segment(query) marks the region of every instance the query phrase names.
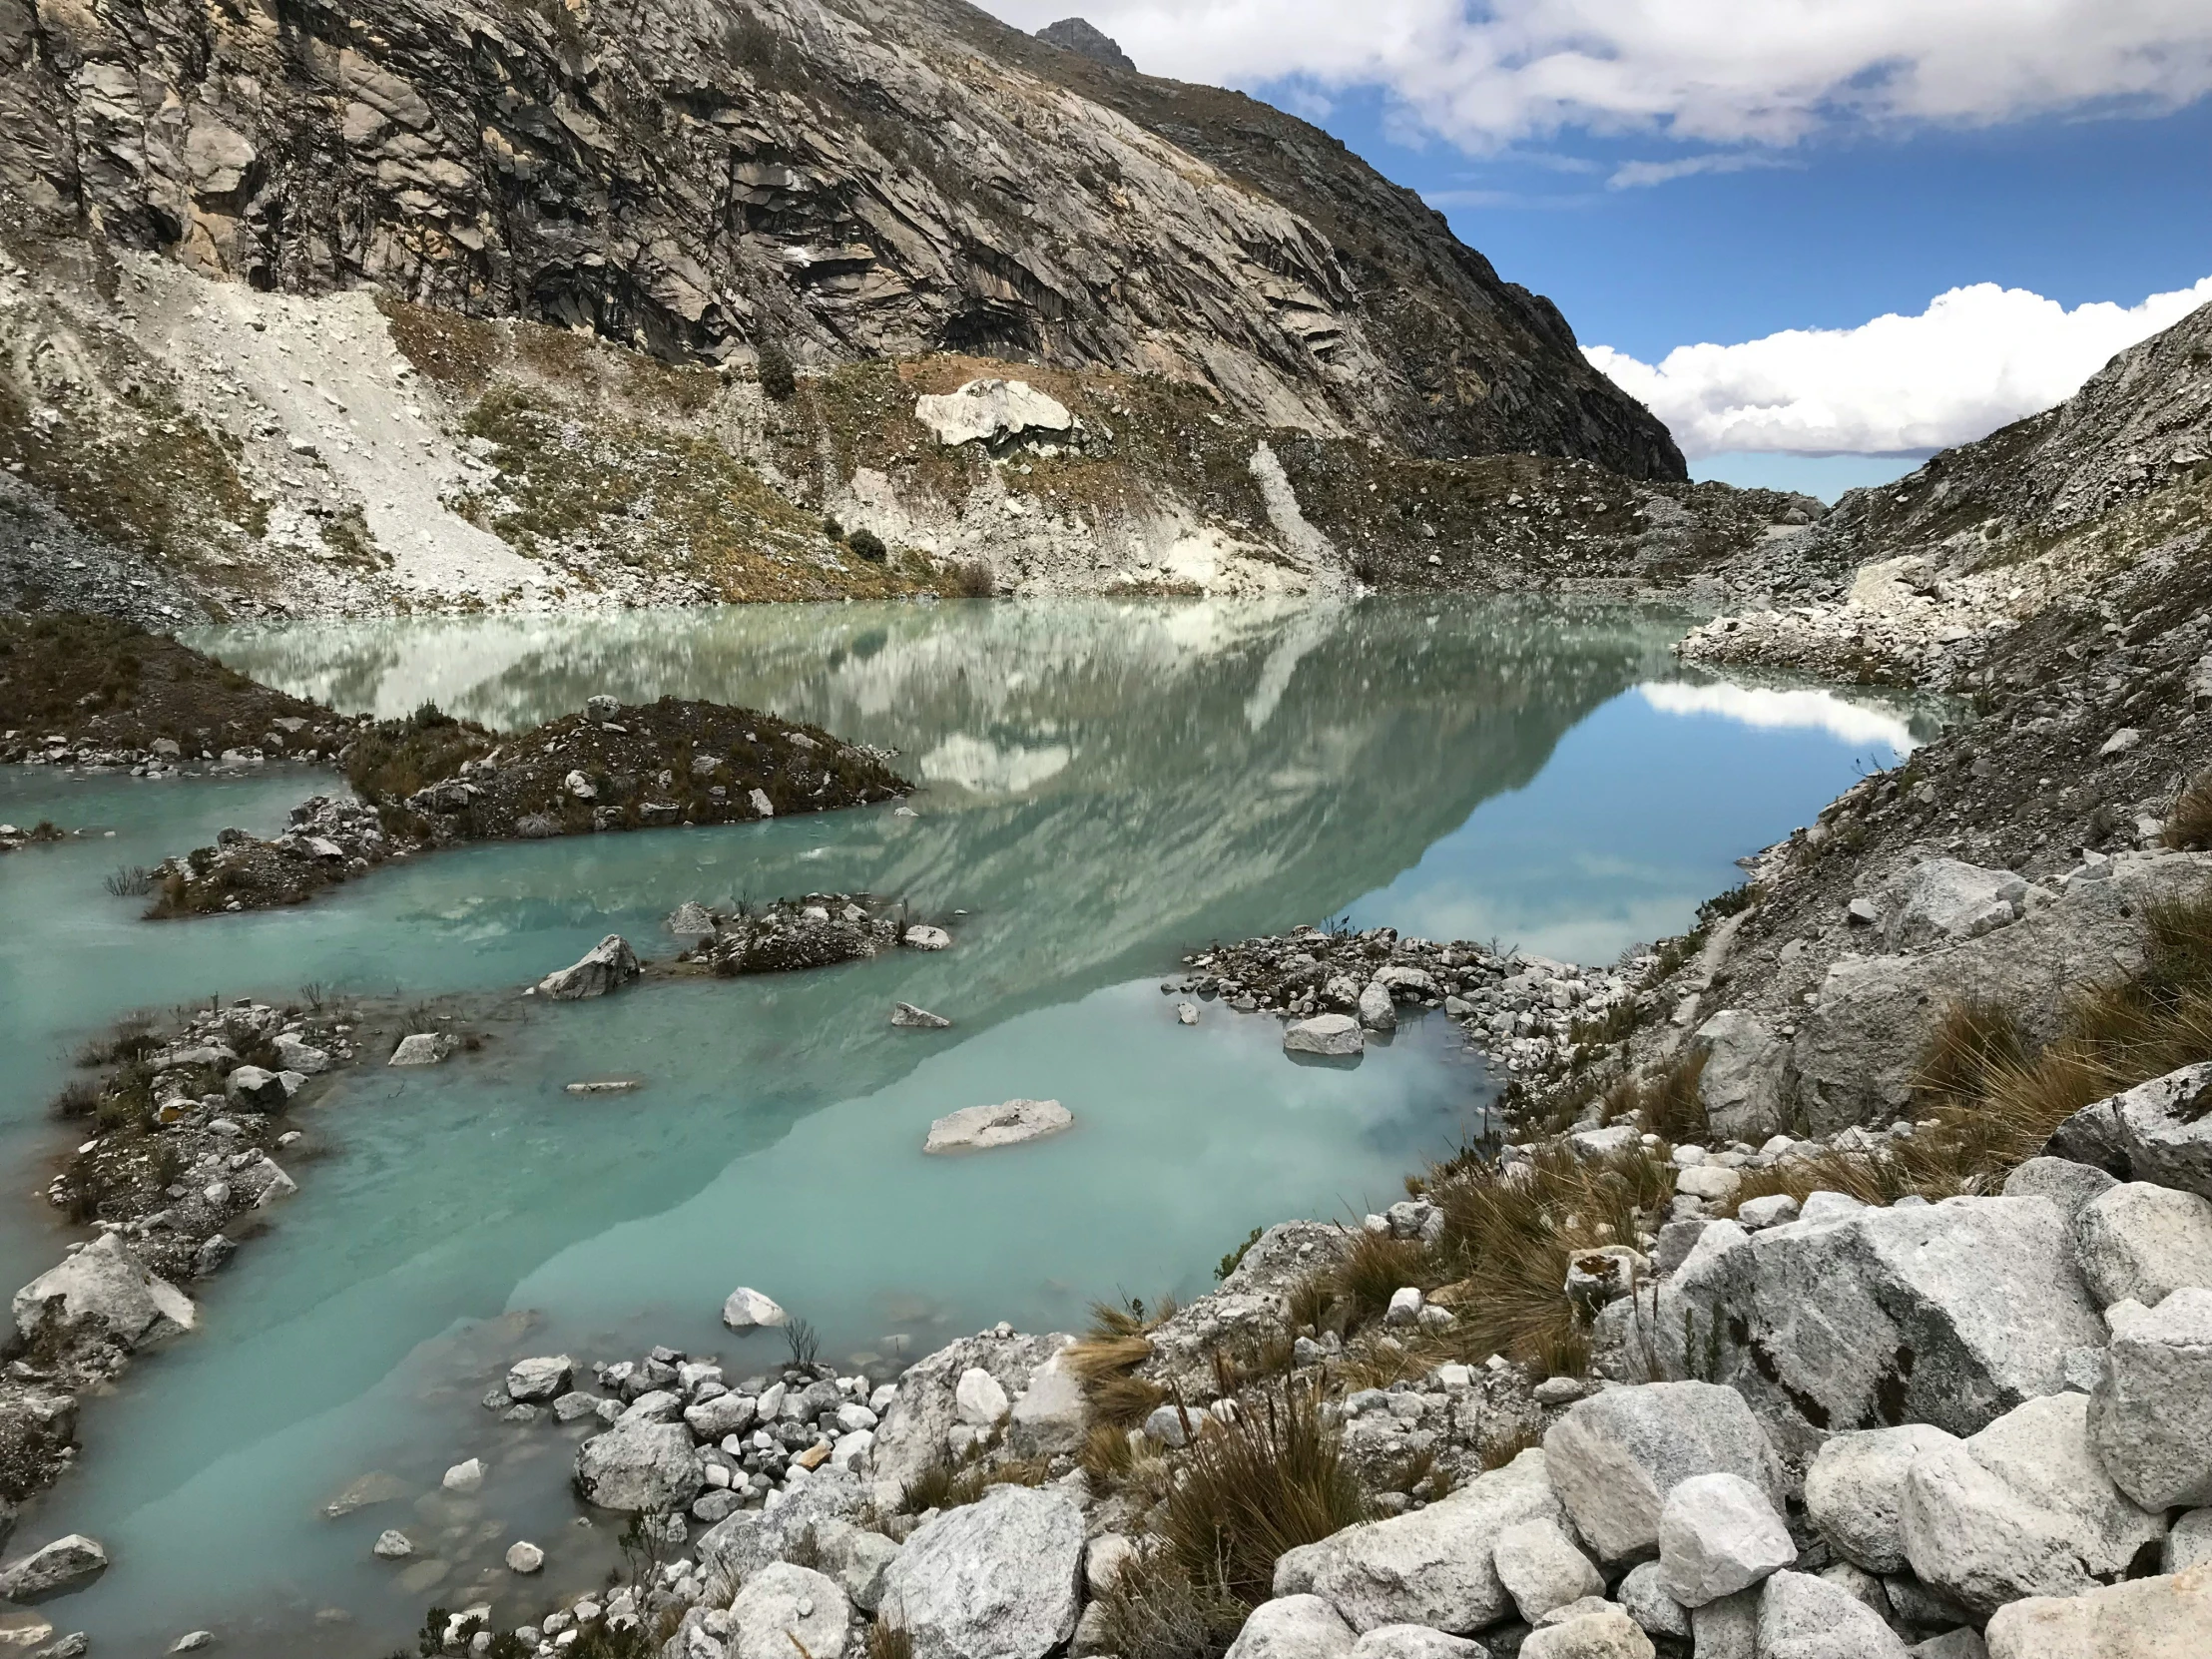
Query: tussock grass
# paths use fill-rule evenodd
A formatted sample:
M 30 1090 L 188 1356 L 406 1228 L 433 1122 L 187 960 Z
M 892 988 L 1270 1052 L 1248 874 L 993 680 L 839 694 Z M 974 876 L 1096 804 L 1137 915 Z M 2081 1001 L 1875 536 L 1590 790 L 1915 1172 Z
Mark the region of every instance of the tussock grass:
M 1241 1601 L 1184 1573 L 1164 1551 L 1146 1550 L 1128 1558 L 1100 1598 L 1104 1649 L 1127 1659 L 1217 1659 L 1235 1639 L 1249 1610 Z
M 1336 1297 L 1348 1304 L 1352 1320 L 1362 1322 L 1382 1316 L 1396 1290 L 1430 1281 L 1428 1253 L 1419 1242 L 1362 1231 L 1354 1235 L 1350 1253 L 1331 1270 L 1330 1283 Z
M 1623 1077 L 1604 1092 L 1602 1110 L 1605 1123 L 1633 1120 L 1668 1142 L 1704 1142 L 1710 1131 L 1701 1091 L 1701 1081 L 1708 1055 L 1702 1047 L 1680 1055 L 1652 1074 Z
M 1149 1314 L 1141 1302 L 1093 1303 L 1091 1324 L 1084 1337 L 1064 1351 L 1063 1364 L 1074 1374 L 1084 1394 L 1091 1423 L 1122 1429 L 1135 1426 L 1168 1396 L 1165 1389 L 1134 1373 L 1152 1355 L 1153 1346 L 1147 1334 L 1172 1317 L 1178 1308 L 1173 1298 L 1162 1297 Z
M 899 1507 L 902 1513 L 915 1514 L 964 1506 L 978 1501 L 990 1487 L 1001 1485 L 1039 1486 L 1049 1475 L 1048 1459 L 1003 1459 L 996 1462 L 986 1461 L 984 1446 L 971 1445 L 966 1453 L 956 1458 L 948 1451 L 932 1459 L 904 1487 Z
M 865 1645 L 865 1659 L 913 1659 L 913 1643 L 911 1633 L 904 1626 L 886 1618 L 878 1618 L 869 1625 Z
M 2161 838 L 2166 846 L 2183 849 L 2200 849 L 2212 846 L 2212 768 L 2194 776 L 2180 792 L 2165 819 Z

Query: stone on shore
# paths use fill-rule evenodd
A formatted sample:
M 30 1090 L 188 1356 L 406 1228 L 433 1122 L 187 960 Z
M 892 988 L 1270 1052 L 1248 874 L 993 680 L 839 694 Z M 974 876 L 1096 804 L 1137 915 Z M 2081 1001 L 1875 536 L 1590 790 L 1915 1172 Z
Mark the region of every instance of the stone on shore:
M 224 1090 L 226 1101 L 239 1110 L 258 1113 L 273 1113 L 282 1110 L 289 1095 L 279 1075 L 257 1066 L 241 1065 L 233 1070 L 225 1081 Z
M 1283 1045 L 1287 1052 L 1333 1057 L 1358 1056 L 1364 1051 L 1365 1037 L 1360 1021 L 1347 1014 L 1327 1013 L 1287 1024 L 1284 1030 Z
M 2056 1205 L 2043 1198 L 1954 1198 L 1924 1206 L 1865 1207 L 1815 1194 L 1801 1220 L 1751 1233 L 1714 1223 L 1660 1292 L 1652 1338 L 1668 1375 L 1705 1377 L 1740 1390 L 1786 1454 L 1809 1459 L 1828 1433 L 1883 1421 L 1927 1421 L 1956 1434 L 1970 1434 L 2024 1399 L 2063 1388 L 2067 1351 L 2104 1342 L 2105 1330 L 2075 1269 L 2071 1230 Z
M 582 1000 L 606 995 L 638 978 L 642 970 L 636 953 L 622 936 L 610 934 L 569 967 L 553 971 L 538 983 L 538 993 L 554 1000 Z
M 710 912 L 698 900 L 687 900 L 671 913 L 666 924 L 670 932 L 680 939 L 691 941 L 713 937 L 716 932 L 716 925 Z
M 1909 1563 L 1920 1581 L 1980 1615 L 2027 1595 L 2084 1593 L 2102 1578 L 2123 1573 L 2144 1546 L 2158 1544 L 2165 1530 L 2162 1516 L 2148 1513 L 2129 1500 L 2108 1477 L 2090 1442 L 2087 1396 L 2061 1392 L 2027 1401 L 1954 1446 L 1936 1446 L 1916 1457 L 1908 1473 L 1903 1506 L 1903 1531 Z
M 1319 1542 L 1288 1550 L 1278 1560 L 1272 1589 L 1279 1596 L 1313 1592 L 1328 1600 L 1355 1629 L 1364 1633 L 1385 1625 L 1411 1623 L 1471 1636 L 1512 1611 L 1510 1596 L 1494 1565 L 1497 1538 L 1507 1527 L 1533 1519 L 1559 1520 L 1562 1511 L 1546 1474 L 1546 1454 L 1532 1448 L 1421 1509 L 1344 1530 Z
M 1742 1475 L 1779 1507 L 1785 1491 L 1782 1467 L 1759 1422 L 1736 1390 L 1697 1381 L 1610 1388 L 1571 1407 L 1545 1434 L 1544 1451 L 1551 1482 L 1582 1537 L 1605 1562 L 1623 1562 L 1657 1549 L 1664 1496 L 1679 1481 L 1701 1473 L 1724 1472 Z
M 1813 1575 L 1785 1570 L 1768 1577 L 1758 1599 L 1757 1659 L 1906 1659 L 1906 1646 L 1875 1611 L 1840 1586 Z
M 1902 1511 L 1907 1474 L 1914 1460 L 1923 1452 L 1959 1443 L 1956 1436 L 1928 1424 L 1906 1424 L 1895 1427 L 1854 1431 L 1836 1435 L 1823 1444 L 1806 1474 L 1804 1494 L 1808 1516 L 1836 1553 L 1867 1571 L 1882 1574 L 1900 1572 L 1906 1561 Z
M 278 1061 L 279 1070 L 292 1070 L 308 1076 L 320 1074 L 329 1067 L 329 1055 L 326 1050 L 309 1044 L 295 1036 L 285 1033 L 274 1039 L 273 1046 Z
M 2088 1399 L 2088 1424 L 2101 1463 L 2119 1489 L 2146 1508 L 2212 1504 L 2212 1290 L 2191 1287 L 2172 1292 L 2155 1307 L 2116 1323 L 2103 1376 Z
M 110 1563 L 104 1548 L 98 1541 L 84 1534 L 69 1534 L 0 1567 L 0 1598 L 23 1605 L 80 1588 L 104 1571 Z
M 840 1659 L 846 1647 L 850 1610 L 844 1588 L 823 1572 L 787 1562 L 776 1562 L 751 1575 L 730 1606 L 728 1659 Z
M 945 1511 L 915 1529 L 885 1575 L 880 1615 L 909 1633 L 914 1659 L 1040 1659 L 1066 1642 L 1076 1626 L 1085 1541 L 1084 1515 L 1072 1496 L 1060 1487 L 992 1486 L 978 1502 Z
M 430 1065 L 442 1062 L 452 1051 L 452 1039 L 444 1032 L 420 1032 L 403 1036 L 386 1062 L 387 1066 L 402 1067 Z
M 785 1310 L 772 1299 L 752 1288 L 741 1286 L 729 1295 L 722 1310 L 722 1320 L 725 1326 L 734 1331 L 744 1332 L 759 1328 L 774 1328 L 786 1325 L 789 1317 Z
M 894 1004 L 890 1022 L 893 1027 L 916 1029 L 941 1029 L 949 1027 L 952 1023 L 948 1018 L 918 1007 L 912 1004 L 901 1001 Z
M 1268 1600 L 1251 1611 L 1223 1659 L 1347 1659 L 1355 1647 L 1354 1631 L 1325 1599 L 1309 1593 Z
M 2076 1251 L 2081 1273 L 2101 1308 L 2131 1299 L 2151 1308 L 2173 1291 L 2185 1286 L 2212 1287 L 2212 1200 L 2165 1186 L 2139 1181 L 2116 1185 L 2081 1206 L 2074 1221 Z
M 1679 1604 L 1693 1608 L 1745 1589 L 1796 1561 L 1799 1553 L 1784 1521 L 1765 1491 L 1737 1474 L 1718 1472 L 1692 1476 L 1675 1484 L 1665 1496 L 1659 1523 L 1659 1557 L 1667 1593 Z
M 1073 1115 L 1056 1100 L 1015 1099 L 1000 1104 L 964 1108 L 936 1119 L 930 1126 L 923 1148 L 924 1154 L 943 1154 L 986 1150 L 1023 1143 L 1063 1132 L 1073 1125 Z
M 917 924 L 906 928 L 900 936 L 900 942 L 908 948 L 929 951 L 937 951 L 949 948 L 952 942 L 950 933 L 941 927 L 924 924 Z
M 567 1355 L 529 1358 L 518 1362 L 508 1372 L 506 1385 L 509 1396 L 520 1403 L 551 1399 L 567 1390 L 573 1374 L 573 1361 Z
M 104 1234 L 15 1293 L 11 1308 L 19 1334 L 30 1342 L 48 1330 L 88 1326 L 130 1350 L 166 1336 L 194 1329 L 197 1311 L 187 1294 L 149 1271 L 116 1233 Z
M 687 1507 L 705 1485 L 705 1477 L 688 1427 L 680 1422 L 625 1421 L 582 1442 L 577 1451 L 575 1484 L 585 1501 L 598 1508 L 656 1514 Z
M 1394 1031 L 1397 1021 L 1393 1000 L 1388 989 L 1379 982 L 1371 980 L 1360 992 L 1358 1000 L 1358 1023 L 1369 1030 L 1380 1032 Z
M 1547 1613 L 1587 1596 L 1602 1595 L 1605 1583 L 1592 1562 L 1576 1547 L 1556 1520 L 1543 1518 L 1512 1524 L 1499 1532 L 1493 1551 L 1494 1567 L 1523 1620 L 1534 1625 Z
M 2204 1659 L 2212 1626 L 2212 1562 L 2172 1575 L 2145 1578 L 2098 1588 L 2072 1598 L 2031 1597 L 2003 1606 L 1990 1618 L 1985 1634 L 1988 1659 Z

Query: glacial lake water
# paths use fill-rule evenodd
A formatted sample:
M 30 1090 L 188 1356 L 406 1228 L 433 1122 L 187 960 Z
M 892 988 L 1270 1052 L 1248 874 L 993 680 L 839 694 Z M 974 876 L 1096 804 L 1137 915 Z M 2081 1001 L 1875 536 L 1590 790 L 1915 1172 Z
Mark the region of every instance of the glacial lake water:
M 101 1537 L 117 1563 L 101 1583 L 44 1611 L 107 1653 L 152 1653 L 204 1625 L 234 1654 L 388 1655 L 429 1605 L 491 1597 L 508 1623 L 605 1574 L 613 1529 L 583 1525 L 566 1483 L 576 1430 L 498 1425 L 476 1400 L 516 1357 L 625 1358 L 656 1342 L 721 1355 L 736 1376 L 777 1364 L 781 1339 L 731 1336 L 716 1317 L 733 1285 L 758 1285 L 819 1328 L 826 1358 L 890 1365 L 1002 1320 L 1033 1331 L 1077 1328 L 1094 1298 L 1198 1293 L 1251 1227 L 1299 1215 L 1349 1219 L 1398 1194 L 1402 1175 L 1479 1129 L 1494 1080 L 1438 1014 L 1412 1021 L 1351 1069 L 1292 1064 L 1273 1020 L 1213 1005 L 1183 1028 L 1158 983 L 1193 946 L 1336 916 L 1590 961 L 1679 928 L 1749 853 L 1933 731 L 1931 715 L 1860 693 L 1740 682 L 1677 664 L 1680 617 L 1619 607 L 1374 599 L 1342 605 L 1183 602 L 765 607 L 593 617 L 407 620 L 208 632 L 195 639 L 247 673 L 349 710 L 398 715 L 424 701 L 507 728 L 577 708 L 589 694 L 702 696 L 767 708 L 901 751 L 917 817 L 886 810 L 457 850 L 379 872 L 299 909 L 154 925 L 101 879 L 241 826 L 267 833 L 329 776 L 298 770 L 156 783 L 16 768 L 0 773 L 0 818 L 114 831 L 0 859 L 0 1146 L 17 1178 L 0 1214 L 0 1272 L 12 1287 L 50 1266 L 66 1237 L 39 1196 L 67 1134 L 44 1111 L 79 1041 L 128 1009 L 247 994 L 291 1001 L 307 981 L 368 994 L 475 996 L 489 1043 L 432 1071 L 355 1070 L 299 1115 L 298 1194 L 200 1296 L 200 1331 L 139 1360 L 112 1396 L 87 1401 L 80 1466 L 24 1513 L 17 1548 L 75 1529 Z M 960 917 L 955 948 L 787 977 L 654 984 L 593 1005 L 538 1006 L 520 988 L 615 930 L 660 955 L 676 903 L 860 887 Z M 961 1161 L 921 1158 L 926 1123 L 949 1109 L 1016 1096 L 1059 1098 L 1078 1126 L 1054 1141 Z M 332 1521 L 319 1508 L 369 1470 L 394 1475 L 400 1495 Z M 439 1472 L 473 1454 L 492 1469 L 475 1499 L 440 1497 Z M 512 1580 L 495 1563 L 523 1535 L 549 1552 L 541 1579 Z M 635 1095 L 578 1099 L 562 1083 L 620 1072 L 647 1080 Z M 417 1539 L 411 1578 L 368 1553 L 387 1525 Z M 894 998 L 951 1015 L 946 1032 L 891 1030 Z

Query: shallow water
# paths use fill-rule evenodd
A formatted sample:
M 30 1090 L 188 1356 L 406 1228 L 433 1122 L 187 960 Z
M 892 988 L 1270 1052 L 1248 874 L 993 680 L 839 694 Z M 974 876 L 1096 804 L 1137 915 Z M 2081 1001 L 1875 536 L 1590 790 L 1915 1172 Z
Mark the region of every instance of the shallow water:
M 1490 1079 L 1437 1015 L 1415 1021 L 1349 1070 L 1288 1062 L 1273 1021 L 1211 1004 L 1197 1029 L 1180 1028 L 1157 983 L 1193 945 L 1340 915 L 1594 961 L 1681 925 L 1744 854 L 1805 821 L 1863 767 L 1894 763 L 1925 716 L 1815 690 L 1767 690 L 1682 671 L 1668 653 L 1680 621 L 1618 608 L 1372 602 L 1351 606 L 1128 604 L 770 607 L 603 618 L 395 622 L 212 634 L 203 641 L 244 671 L 353 710 L 399 713 L 424 700 L 504 726 L 575 708 L 587 694 L 708 696 L 765 707 L 904 752 L 918 818 L 873 810 L 759 825 L 469 848 L 383 871 L 297 910 L 152 926 L 100 876 L 205 840 L 224 823 L 269 830 L 323 775 L 148 783 L 23 771 L 0 777 L 0 817 L 116 830 L 0 862 L 0 1050 L 12 1054 L 0 1125 L 22 1201 L 0 1207 L 0 1265 L 18 1285 L 52 1261 L 62 1236 L 35 1199 L 61 1137 L 42 1113 L 79 1039 L 128 1007 L 328 984 L 364 993 L 473 993 L 490 1041 L 430 1073 L 357 1072 L 301 1116 L 300 1195 L 203 1296 L 202 1331 L 144 1360 L 84 1418 L 85 1465 L 25 1516 L 19 1542 L 81 1528 L 109 1543 L 117 1570 L 48 1613 L 111 1651 L 142 1652 L 208 1624 L 237 1652 L 388 1654 L 432 1599 L 458 1607 L 516 1535 L 548 1548 L 544 1580 L 482 1579 L 510 1620 L 605 1571 L 608 1529 L 580 1529 L 565 1484 L 573 1430 L 497 1426 L 474 1400 L 522 1353 L 613 1359 L 655 1342 L 720 1353 L 741 1373 L 781 1359 L 779 1340 L 731 1338 L 715 1315 L 734 1284 L 762 1287 L 821 1330 L 826 1356 L 893 1364 L 993 1322 L 1066 1330 L 1094 1297 L 1196 1292 L 1250 1227 L 1295 1215 L 1350 1216 L 1395 1195 L 1401 1174 L 1479 1127 Z M 955 949 L 776 979 L 655 984 L 598 1004 L 540 1008 L 513 993 L 614 929 L 665 953 L 660 920 L 681 899 L 770 895 L 861 887 L 960 916 Z M 1020 1094 L 1062 1099 L 1078 1127 L 1058 1140 L 967 1160 L 922 1160 L 921 1133 L 943 1111 Z M 396 1524 L 448 1568 L 433 1586 L 369 1559 L 368 1542 Z M 331 1522 L 318 1506 L 371 1468 L 396 1474 L 404 1495 Z M 443 1467 L 475 1453 L 493 1466 L 478 1500 L 431 1497 Z M 631 1071 L 648 1081 L 637 1095 L 577 1099 L 562 1082 Z M 891 1031 L 893 998 L 953 1016 L 948 1032 Z

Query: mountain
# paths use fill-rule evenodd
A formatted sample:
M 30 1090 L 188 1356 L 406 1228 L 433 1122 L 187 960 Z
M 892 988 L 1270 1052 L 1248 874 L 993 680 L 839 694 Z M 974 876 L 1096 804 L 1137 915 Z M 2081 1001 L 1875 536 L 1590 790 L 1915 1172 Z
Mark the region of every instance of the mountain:
M 1500 277 L 1431 211 L 1312 127 L 1239 95 L 1140 76 L 1012 30 L 957 0 L 384 0 L 207 7 L 180 0 L 0 0 L 0 177 L 38 230 L 164 254 L 192 270 L 286 293 L 317 294 L 373 282 L 391 296 L 472 317 L 521 317 L 640 347 L 667 361 L 746 362 L 771 344 L 806 368 L 946 350 L 1195 383 L 1255 424 L 1364 438 L 1430 458 L 1508 451 L 1587 459 L 1634 478 L 1681 479 L 1683 462 L 1660 422 L 1586 364 L 1555 306 Z

